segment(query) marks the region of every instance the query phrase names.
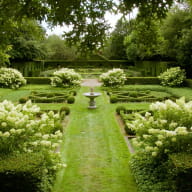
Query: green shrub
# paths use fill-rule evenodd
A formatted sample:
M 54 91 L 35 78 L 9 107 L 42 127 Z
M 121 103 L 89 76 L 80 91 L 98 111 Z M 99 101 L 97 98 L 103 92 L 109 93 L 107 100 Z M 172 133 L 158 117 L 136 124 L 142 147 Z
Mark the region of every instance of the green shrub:
M 71 96 L 67 98 L 67 103 L 72 104 L 75 102 L 75 97 Z
M 54 71 L 53 77 L 51 79 L 51 85 L 57 87 L 69 87 L 80 86 L 81 80 L 81 76 L 72 69 L 64 68 L 63 68 L 59 70 L 55 72 Z
M 78 95 L 77 94 L 77 91 L 70 91 L 69 93 L 73 95 L 74 96 Z
M 129 96 L 132 97 L 137 97 L 138 96 L 138 92 L 136 91 L 129 91 Z
M 173 172 L 172 168 L 165 166 L 168 162 L 169 156 L 173 154 L 179 153 L 183 153 L 192 154 L 192 113 L 192 101 L 186 103 L 184 97 L 175 101 L 167 100 L 163 102 L 157 102 L 150 105 L 150 111 L 152 112 L 147 112 L 143 115 L 137 114 L 135 120 L 126 124 L 136 132 L 137 137 L 133 141 L 134 146 L 136 146 L 137 150 L 135 154 L 133 159 L 134 167 L 133 171 L 136 176 L 136 179 L 141 187 L 146 187 L 145 181 L 147 177 L 150 182 L 148 188 L 153 182 L 153 190 L 162 192 L 167 191 L 175 191 L 175 180 L 173 175 L 169 178 L 168 176 L 168 172 Z M 167 186 L 172 188 L 170 189 L 165 189 L 162 182 L 167 183 L 167 180 L 170 185 L 171 181 L 173 185 Z M 147 163 L 145 157 L 150 157 L 151 165 L 146 165 Z M 160 183 L 157 189 L 155 187 L 159 181 Z M 145 175 L 139 170 L 146 171 Z M 145 179 L 139 178 L 144 176 Z M 154 170 L 151 174 L 150 170 Z M 148 191 L 143 189 L 141 191 Z M 154 168 L 153 164 L 156 164 Z M 140 162 L 136 161 L 139 159 Z M 183 164 L 185 162 L 182 160 Z M 153 178 L 153 181 L 150 179 Z M 150 188 L 147 190 L 150 191 Z M 170 181 L 167 179 L 171 179 Z
M 172 170 L 173 171 L 169 172 L 171 178 L 175 179 L 176 188 L 176 192 L 177 191 L 187 192 L 192 191 L 192 185 L 191 181 L 192 175 L 192 154 L 186 153 L 175 153 L 177 154 L 172 154 L 169 156 L 170 162 L 172 166 Z
M 115 103 L 118 102 L 117 96 L 113 95 L 110 96 L 110 101 L 111 103 Z
M 10 68 L 0 68 L 0 87 L 7 88 L 16 89 L 26 84 L 26 81 L 22 75 L 18 70 Z
M 123 106 L 119 106 L 116 108 L 116 112 L 119 116 L 120 114 L 120 112 L 123 111 L 123 112 L 127 109 Z
M 100 80 L 103 84 L 103 86 L 110 87 L 118 87 L 124 85 L 125 79 L 126 81 L 126 76 L 123 70 L 121 69 L 112 69 L 114 70 L 109 70 L 108 72 L 101 74 L 100 79 Z
M 28 101 L 28 97 L 23 97 L 19 99 L 19 103 L 22 104 L 26 103 Z
M 131 159 L 130 164 L 131 169 L 136 181 L 138 189 L 138 191 L 143 192 L 176 192 L 175 188 L 174 187 L 174 181 L 169 179 L 167 169 L 169 169 L 169 164 L 160 161 L 154 161 L 154 159 L 149 155 L 144 154 L 138 155 L 134 154 Z
M 26 81 L 27 79 L 27 84 L 50 84 L 51 83 L 51 79 L 47 77 L 25 77 Z
M 124 129 L 125 129 L 125 132 L 129 135 L 135 135 L 135 131 L 129 128 L 128 123 L 127 125 L 127 121 L 126 121 Z
M 67 98 L 70 95 L 67 93 L 61 93 L 53 92 L 49 93 L 45 92 L 37 92 L 32 94 L 28 97 L 33 101 L 31 102 L 40 103 L 61 103 L 65 102 Z
M 65 115 L 69 115 L 70 113 L 70 108 L 66 106 L 65 106 L 61 107 L 61 108 L 59 112 L 60 114 L 60 118 L 63 119 L 65 118 Z
M 4 100 L 0 105 L 1 110 L 0 127 L 0 156 L 5 155 L 10 155 L 16 151 L 22 153 L 42 152 L 46 156 L 48 161 L 54 165 L 54 162 L 57 166 L 57 160 L 59 160 L 59 156 L 54 151 L 57 146 L 58 146 L 63 135 L 60 131 L 62 127 L 60 123 L 59 114 L 55 114 L 51 111 L 47 113 L 43 113 L 38 119 L 36 115 L 40 112 L 40 108 L 38 106 L 34 105 L 29 101 L 22 105 L 16 105 L 9 101 Z
M 54 178 L 55 180 L 56 171 L 52 170 L 49 166 L 48 162 L 46 161 L 44 156 L 40 153 L 20 153 L 22 154 L 17 153 L 19 154 L 15 154 L 0 159 L 0 191 L 3 192 L 7 192 L 11 191 L 18 192 L 49 192 L 51 188 Z
M 161 74 L 157 77 L 161 80 L 161 84 L 164 86 L 176 87 L 181 86 L 186 78 L 185 71 L 181 69 L 179 68 L 181 67 L 176 67 L 172 68 L 166 70 L 168 71 L 166 71 Z
M 125 83 L 127 85 L 132 85 L 136 84 L 145 85 L 147 84 L 152 85 L 160 84 L 160 80 L 156 77 L 127 77 Z

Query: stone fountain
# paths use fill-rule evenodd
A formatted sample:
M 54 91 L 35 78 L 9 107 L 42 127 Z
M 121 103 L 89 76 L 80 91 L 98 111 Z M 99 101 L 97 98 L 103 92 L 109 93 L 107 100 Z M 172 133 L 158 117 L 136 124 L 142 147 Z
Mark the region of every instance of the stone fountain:
M 94 99 L 99 96 L 101 95 L 101 93 L 95 92 L 94 93 L 93 88 L 90 88 L 90 92 L 89 92 L 82 94 L 90 99 L 88 108 L 91 109 L 95 109 L 96 107 L 96 103 Z

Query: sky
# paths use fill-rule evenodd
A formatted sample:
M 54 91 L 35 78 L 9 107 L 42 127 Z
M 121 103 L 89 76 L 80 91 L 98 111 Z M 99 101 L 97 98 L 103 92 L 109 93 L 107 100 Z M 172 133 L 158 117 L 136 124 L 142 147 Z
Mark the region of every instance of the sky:
M 49 29 L 47 24 L 44 21 L 42 24 L 44 28 L 45 28 L 47 32 L 46 32 L 48 36 L 51 35 L 55 34 L 61 36 L 63 33 L 63 31 L 69 31 L 69 28 L 66 26 L 60 27 L 62 26 L 57 26 L 52 29 Z M 111 31 L 113 31 L 113 29 L 114 29 L 117 22 L 121 17 L 122 16 L 121 14 L 117 14 L 117 15 L 107 12 L 105 18 L 111 26 Z M 134 18 L 136 16 L 137 12 L 137 10 L 133 10 L 133 11 L 128 18 Z

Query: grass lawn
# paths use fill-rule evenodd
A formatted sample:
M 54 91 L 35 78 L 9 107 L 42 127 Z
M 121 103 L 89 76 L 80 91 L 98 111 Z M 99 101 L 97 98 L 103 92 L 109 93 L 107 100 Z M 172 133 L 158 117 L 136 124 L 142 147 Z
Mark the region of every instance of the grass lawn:
M 69 122 L 65 130 L 64 138 L 61 150 L 63 161 L 69 166 L 60 170 L 57 175 L 52 192 L 136 192 L 137 188 L 129 168 L 129 163 L 130 154 L 118 124 L 115 118 L 115 111 L 116 107 L 122 105 L 130 109 L 147 109 L 150 103 L 122 103 L 110 104 L 108 97 L 102 89 L 98 87 L 96 91 L 102 92 L 102 96 L 96 98 L 98 108 L 93 110 L 87 109 L 89 99 L 82 95 L 84 92 L 88 92 L 90 88 L 81 87 L 76 98 L 75 104 L 71 104 L 53 103 L 49 104 L 43 103 L 38 104 L 42 110 L 59 110 L 63 105 L 67 105 L 71 108 L 71 112 Z M 35 90 L 36 91 L 61 92 L 66 89 L 54 88 L 49 85 L 27 85 L 17 90 L 5 89 L 0 89 L 0 101 L 7 99 L 17 103 L 19 98 L 29 95 L 31 91 Z M 185 96 L 187 100 L 192 99 L 192 89 L 188 88 L 168 88 L 157 85 L 138 85 L 132 86 L 125 86 L 125 88 L 133 89 L 154 89 L 152 90 L 167 92 L 179 97 Z
M 135 192 L 137 191 L 135 182 L 130 172 L 128 161 L 130 156 L 125 142 L 115 118 L 114 113 L 116 105 L 109 104 L 107 96 L 102 91 L 102 95 L 96 99 L 98 108 L 93 110 L 87 108 L 88 104 L 88 100 L 82 94 L 90 89 L 84 87 L 79 91 L 75 105 L 72 105 L 70 119 L 68 126 L 65 131 L 65 136 L 62 148 L 62 154 L 63 160 L 68 164 L 67 168 L 61 170 L 58 174 L 54 187 L 53 192 Z

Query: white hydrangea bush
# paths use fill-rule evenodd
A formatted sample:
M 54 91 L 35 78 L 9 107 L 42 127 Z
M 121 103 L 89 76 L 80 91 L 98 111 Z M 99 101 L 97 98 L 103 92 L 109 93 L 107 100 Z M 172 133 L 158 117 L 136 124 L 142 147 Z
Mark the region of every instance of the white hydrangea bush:
M 56 169 L 61 166 L 65 166 L 65 164 L 61 164 L 60 155 L 58 151 L 58 147 L 62 141 L 63 134 L 60 130 L 60 122 L 59 113 L 55 114 L 51 111 L 48 113 L 43 113 L 39 118 L 36 114 L 40 112 L 40 108 L 29 101 L 25 105 L 20 104 L 16 105 L 9 101 L 5 100 L 0 103 L 0 155 L 8 155 L 12 153 L 29 153 L 42 152 L 46 157 L 49 161 L 49 166 L 54 166 L 51 168 Z
M 26 81 L 23 76 L 18 70 L 10 68 L 0 68 L 0 87 L 7 88 L 16 89 L 26 84 Z
M 101 73 L 100 80 L 103 84 L 103 86 L 110 87 L 118 87 L 124 85 L 126 78 L 126 76 L 123 70 L 121 69 L 116 68 L 118 69 L 113 69 L 108 71 L 108 72 L 102 74 Z
M 174 87 L 181 86 L 186 78 L 186 75 L 184 70 L 180 69 L 180 67 L 173 67 L 175 68 L 166 69 L 168 70 L 164 72 L 157 77 L 160 79 L 161 83 L 163 86 L 167 86 Z
M 164 102 L 157 102 L 150 105 L 150 112 L 148 112 L 143 116 L 139 114 L 136 115 L 136 120 L 131 123 L 127 123 L 129 127 L 136 132 L 137 137 L 133 141 L 134 145 L 138 147 L 138 151 L 142 152 L 147 153 L 153 157 L 157 157 L 161 158 L 171 153 L 184 152 L 192 152 L 192 101 L 186 103 L 184 97 L 174 102 L 168 99 Z
M 55 87 L 69 87 L 80 86 L 81 82 L 81 75 L 75 72 L 74 69 L 63 68 L 53 73 L 53 77 L 51 79 L 51 85 Z

